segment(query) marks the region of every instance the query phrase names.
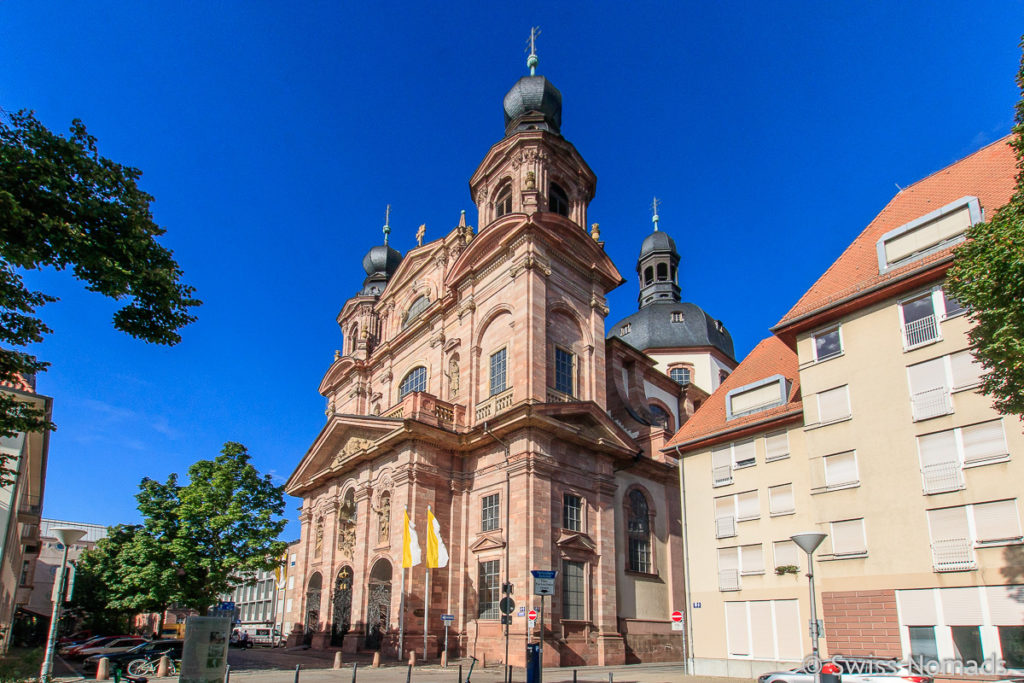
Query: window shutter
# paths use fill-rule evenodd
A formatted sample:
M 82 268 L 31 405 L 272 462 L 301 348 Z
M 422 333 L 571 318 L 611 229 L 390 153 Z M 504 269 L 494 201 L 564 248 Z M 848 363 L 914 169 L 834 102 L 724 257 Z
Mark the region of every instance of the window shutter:
M 962 428 L 962 435 L 964 451 L 964 459 L 966 463 L 972 463 L 1002 456 L 1008 453 L 1003 427 L 1001 419 Z
M 717 520 L 735 516 L 735 507 L 734 498 L 732 495 L 715 499 L 715 519 Z
M 937 509 L 927 511 L 929 527 L 933 543 L 942 541 L 957 540 L 965 540 L 970 538 L 966 507 L 961 506 Z
M 981 543 L 1015 539 L 1022 537 L 1017 511 L 1016 499 L 1015 499 L 973 505 L 973 510 L 976 534 L 976 540 Z
M 737 495 L 737 516 L 740 520 L 757 519 L 760 515 L 758 492 L 756 490 L 743 493 Z
M 784 431 L 765 436 L 766 460 L 769 461 L 787 456 L 789 452 L 788 433 Z
M 718 558 L 719 570 L 734 570 L 739 568 L 739 549 L 735 547 L 730 548 L 720 548 L 718 551 Z
M 985 590 L 992 624 L 998 626 L 1018 626 L 1024 623 L 1024 603 L 1019 596 L 1019 586 L 986 586 Z
M 795 509 L 794 497 L 792 483 L 779 486 L 771 487 L 769 491 L 770 513 L 775 514 L 793 512 Z
M 859 480 L 855 452 L 849 452 L 824 457 L 825 481 L 827 487 L 837 487 L 857 483 Z
M 863 554 L 867 552 L 864 530 L 863 519 L 857 519 L 831 523 L 831 532 L 834 555 L 850 555 Z
M 775 615 L 776 633 L 778 645 L 778 659 L 785 661 L 799 661 L 803 656 L 802 644 L 803 632 L 800 618 L 798 600 L 775 600 Z
M 790 565 L 800 567 L 799 556 L 799 549 L 793 541 L 787 540 L 785 541 L 778 541 L 773 544 L 775 567 Z
M 954 431 L 939 432 L 918 437 L 918 445 L 922 467 L 958 462 L 955 436 Z
M 725 606 L 727 627 L 728 650 L 730 655 L 750 655 L 748 632 L 747 606 L 746 602 L 726 602 Z
M 943 619 L 945 624 L 951 626 L 975 626 L 983 623 L 981 604 L 982 592 L 978 587 L 968 587 L 964 588 L 944 588 L 939 591 L 943 609 Z
M 925 362 L 910 366 L 908 370 L 911 394 L 914 395 L 940 388 L 946 389 L 946 375 L 944 359 L 938 358 Z
M 819 416 L 819 422 L 825 423 L 849 417 L 851 413 L 847 386 L 842 386 L 837 388 L 822 392 L 818 394 Z
M 977 362 L 970 350 L 966 350 L 950 355 L 953 383 L 953 387 L 957 388 L 970 386 L 979 383 L 984 370 L 980 363 Z
M 908 625 L 929 625 L 937 623 L 937 613 L 934 594 L 931 589 L 916 589 L 912 590 L 896 590 L 902 623 Z
M 749 602 L 750 622 L 755 627 L 751 629 L 752 634 L 751 653 L 754 658 L 758 659 L 773 660 L 775 656 L 774 630 L 771 626 L 773 622 L 771 601 L 760 600 Z
M 729 446 L 725 446 L 723 447 L 719 447 L 712 450 L 712 467 L 716 468 L 723 466 L 731 465 L 731 450 Z
M 740 466 L 754 463 L 756 454 L 755 443 L 753 439 L 734 443 L 733 445 L 734 461 L 737 466 Z
M 761 544 L 754 544 L 752 545 L 741 546 L 740 550 L 741 554 L 741 570 L 743 574 L 755 574 L 764 573 L 764 568 L 763 553 Z

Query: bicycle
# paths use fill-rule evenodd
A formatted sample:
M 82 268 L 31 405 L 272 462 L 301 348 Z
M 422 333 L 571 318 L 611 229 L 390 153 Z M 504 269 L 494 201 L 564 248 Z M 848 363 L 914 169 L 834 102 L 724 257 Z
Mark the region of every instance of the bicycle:
M 141 658 L 133 660 L 127 664 L 127 674 L 134 676 L 155 676 L 159 665 L 160 656 L 152 659 Z M 177 673 L 176 662 L 170 658 L 167 675 L 172 676 Z

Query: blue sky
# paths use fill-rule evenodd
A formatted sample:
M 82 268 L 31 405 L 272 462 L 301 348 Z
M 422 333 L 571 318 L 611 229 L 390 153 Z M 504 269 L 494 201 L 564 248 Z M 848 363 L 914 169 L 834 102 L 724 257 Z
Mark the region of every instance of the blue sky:
M 0 2 L 0 107 L 33 109 L 51 129 L 64 131 L 75 116 L 84 120 L 106 157 L 143 169 L 142 188 L 155 196 L 154 215 L 203 304 L 179 346 L 148 346 L 112 330 L 113 303 L 86 292 L 67 273 L 31 273 L 29 284 L 62 297 L 42 311 L 54 333 L 34 350 L 53 367 L 39 378 L 39 390 L 56 398 L 44 516 L 106 524 L 138 520 L 133 497 L 142 476 L 163 479 L 198 459 L 213 457 L 227 439 L 247 444 L 259 469 L 286 479 L 322 426 L 324 401 L 315 390 L 340 341 L 335 315 L 362 283 L 361 257 L 380 240 L 384 205 L 392 203 L 392 245 L 404 252 L 415 245 L 414 230 L 424 222 L 431 240 L 457 224 L 460 209 L 476 224 L 467 181 L 489 147 L 503 136 L 502 96 L 526 70 L 524 46 L 530 25 L 540 25 L 540 70 L 563 92 L 563 132 L 598 174 L 597 196 L 589 211 L 627 283 L 611 293 L 609 325 L 636 309 L 635 258 L 650 225 L 650 198 L 662 198 L 661 225 L 680 246 L 682 295 L 727 323 L 740 358 L 755 345 L 897 190 L 1010 132 L 1024 4 L 1009 1 L 840 3 L 804 2 L 312 3 Z M 297 536 L 296 500 L 290 499 L 288 537 Z

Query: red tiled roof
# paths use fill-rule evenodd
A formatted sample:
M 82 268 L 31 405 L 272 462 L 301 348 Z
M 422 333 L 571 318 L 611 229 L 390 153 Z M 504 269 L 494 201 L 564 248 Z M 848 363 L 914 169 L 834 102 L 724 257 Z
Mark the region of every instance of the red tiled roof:
M 954 246 L 881 274 L 879 272 L 876 243 L 887 232 L 908 223 L 965 196 L 977 196 L 985 213 L 985 218 L 990 220 L 996 210 L 1008 202 L 1014 191 L 1017 171 L 1015 155 L 1008 136 L 901 190 L 791 309 L 774 328 L 776 332 L 801 317 L 887 281 L 895 281 L 947 256 Z
M 777 337 L 772 336 L 761 341 L 672 438 L 666 445 L 665 449 L 707 438 L 726 432 L 732 432 L 742 427 L 802 414 L 802 402 L 800 398 L 797 354 Z M 727 421 L 726 400 L 727 392 L 775 375 L 782 375 L 792 382 L 787 404 L 732 419 Z M 682 450 L 691 450 L 694 446 Z

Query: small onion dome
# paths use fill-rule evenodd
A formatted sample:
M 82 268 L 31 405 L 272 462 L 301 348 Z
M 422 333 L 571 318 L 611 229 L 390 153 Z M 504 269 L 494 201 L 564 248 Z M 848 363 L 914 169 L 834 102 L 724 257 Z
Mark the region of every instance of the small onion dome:
M 368 276 L 379 275 L 384 275 L 388 277 L 393 274 L 401 262 L 402 258 L 402 254 L 393 248 L 387 245 L 378 245 L 371 248 L 364 258 L 362 264 L 364 269 Z
M 646 237 L 642 244 L 639 259 L 642 259 L 647 256 L 654 253 L 663 253 L 668 252 L 673 253 L 677 253 L 676 246 L 672 238 L 667 233 L 656 230 Z
M 523 76 L 508 92 L 504 98 L 504 108 L 506 135 L 523 130 L 540 129 L 560 134 L 562 103 L 562 96 L 559 90 L 543 76 Z M 521 118 L 530 113 L 536 113 L 543 116 L 543 121 L 520 121 Z

